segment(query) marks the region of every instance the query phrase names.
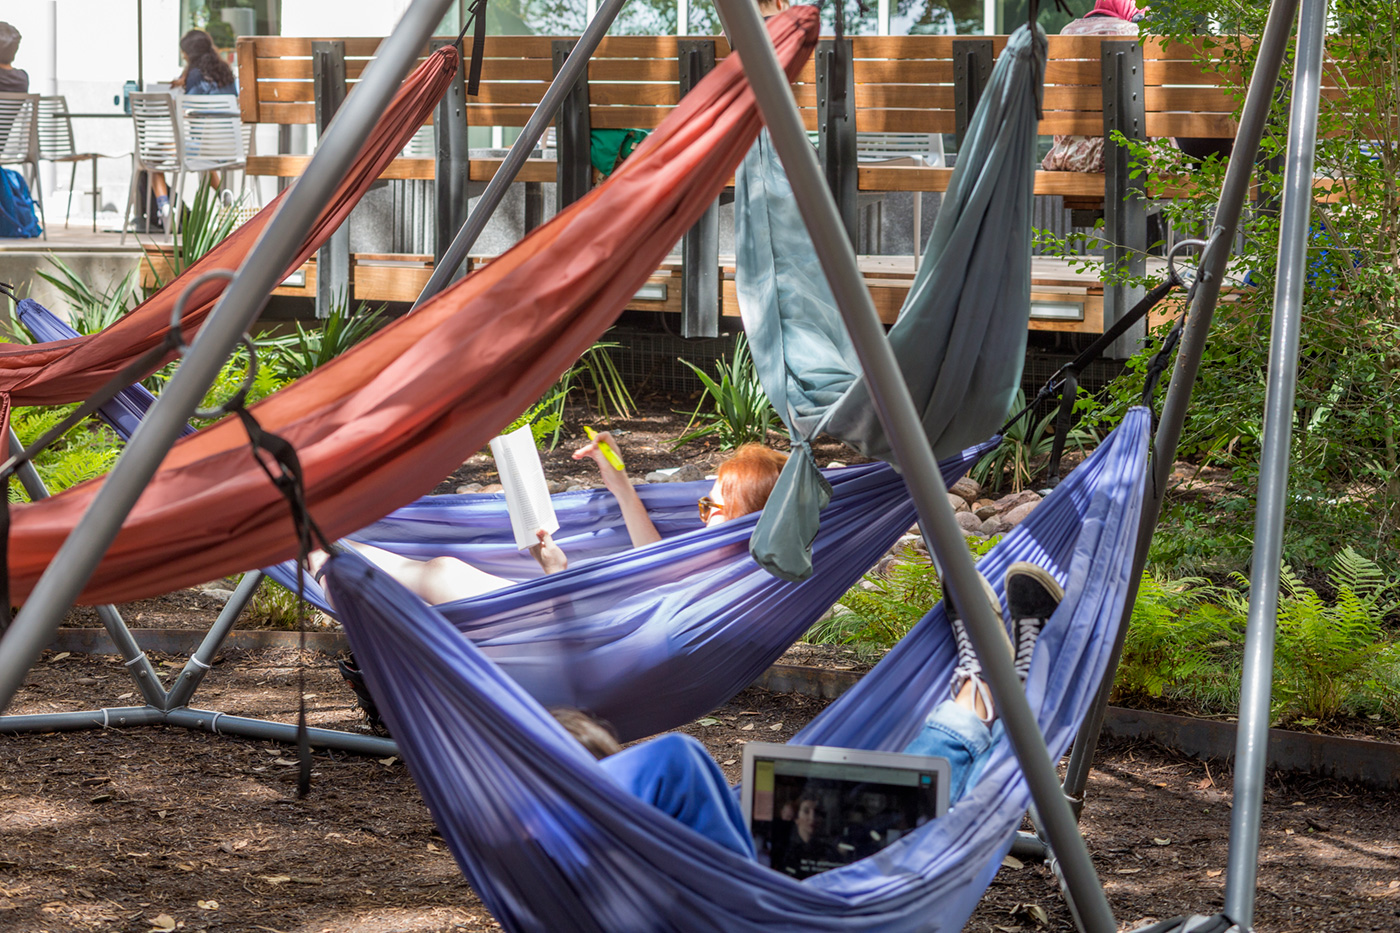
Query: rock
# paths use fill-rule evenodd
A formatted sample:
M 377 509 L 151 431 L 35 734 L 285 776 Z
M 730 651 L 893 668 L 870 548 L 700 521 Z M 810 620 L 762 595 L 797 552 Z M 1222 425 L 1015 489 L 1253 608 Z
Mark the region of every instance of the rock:
M 955 519 L 960 528 L 968 532 L 977 533 L 983 521 L 977 517 L 974 513 L 968 511 L 955 514 Z
M 1010 530 L 1013 526 L 1000 516 L 994 516 L 984 521 L 978 531 L 981 536 L 988 537 L 995 535 L 1002 534 Z
M 674 479 L 674 474 L 657 470 L 646 474 L 645 478 L 645 482 L 650 483 L 661 483 L 670 482 Z
M 1006 496 L 996 501 L 997 512 L 1002 514 L 1029 502 L 1040 502 L 1042 497 L 1036 492 L 1029 490 L 1024 491 Z
M 562 481 L 556 480 L 549 480 L 547 483 L 548 490 L 551 495 L 564 492 L 568 489 L 568 484 Z
M 456 488 L 456 493 L 461 494 L 467 494 L 480 492 L 482 488 L 482 484 L 473 482 L 461 485 Z
M 826 469 L 839 469 L 844 468 L 848 465 L 842 461 L 833 460 L 827 464 Z
M 950 492 L 948 495 L 948 500 L 955 513 L 965 512 L 969 511 L 969 506 L 967 501 L 960 496 Z
M 994 500 L 986 498 L 979 498 L 974 500 L 969 500 L 970 504 L 970 509 L 975 512 L 981 507 L 995 504 Z
M 907 534 L 901 537 L 891 549 L 889 553 L 893 554 L 897 554 L 909 547 L 915 546 L 915 542 L 919 540 L 917 535 Z
M 671 481 L 676 482 L 697 482 L 706 479 L 706 472 L 704 468 L 693 463 L 689 463 L 682 466 L 671 475 Z
M 1026 502 L 1019 505 L 1000 516 L 1001 520 L 1012 526 L 1019 525 L 1025 518 L 1029 516 L 1034 509 L 1038 507 L 1039 501 L 1033 502 Z
M 858 585 L 864 591 L 874 591 L 880 589 L 879 584 L 867 579 L 862 579 Z
M 590 487 L 583 484 L 572 484 L 566 488 L 565 492 L 576 492 L 587 491 Z
M 880 560 L 876 567 L 876 573 L 883 577 L 890 577 L 895 571 L 899 567 L 909 563 L 892 556 L 886 556 Z
M 503 490 L 503 486 L 498 483 L 493 483 L 480 488 L 479 492 L 486 494 L 495 493 L 501 493 Z
M 233 595 L 233 591 L 228 589 L 213 587 L 200 587 L 204 595 L 215 599 L 221 603 L 227 603 Z
M 918 524 L 916 523 L 910 527 L 906 533 L 909 534 L 918 536 L 922 534 Z
M 997 507 L 995 503 L 990 503 L 979 506 L 973 510 L 973 514 L 980 520 L 984 521 L 1000 513 L 1001 510 Z
M 975 501 L 979 498 L 981 491 L 980 484 L 968 476 L 964 476 L 953 483 L 949 491 L 970 503 Z
M 840 616 L 852 614 L 852 610 L 840 603 L 834 603 L 818 620 L 818 622 L 826 621 Z

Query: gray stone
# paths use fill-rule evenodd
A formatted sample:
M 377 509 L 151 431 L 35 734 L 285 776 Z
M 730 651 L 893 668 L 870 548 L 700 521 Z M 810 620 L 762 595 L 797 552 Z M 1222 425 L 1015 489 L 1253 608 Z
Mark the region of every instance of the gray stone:
M 827 464 L 827 469 L 837 469 L 844 468 L 848 465 L 842 461 L 833 460 Z
M 484 493 L 501 493 L 503 490 L 503 486 L 499 482 L 480 487 L 479 492 Z
M 548 490 L 551 495 L 561 493 L 566 491 L 568 487 L 568 484 L 562 481 L 556 480 L 551 480 L 547 482 Z
M 203 594 L 216 600 L 221 603 L 227 603 L 229 599 L 233 596 L 233 591 L 225 588 L 211 587 L 200 587 Z
M 697 482 L 706 479 L 706 472 L 704 468 L 691 462 L 680 467 L 671 477 L 671 481 L 676 482 Z
M 961 512 L 955 514 L 955 519 L 960 528 L 966 531 L 977 533 L 982 524 L 982 520 L 977 518 L 975 514 L 971 512 Z
M 965 512 L 969 511 L 969 506 L 967 501 L 960 496 L 950 492 L 948 495 L 948 500 L 955 513 Z
M 919 540 L 917 535 L 907 534 L 900 537 L 896 543 L 891 549 L 890 553 L 898 553 L 902 551 L 906 548 L 915 546 L 915 542 Z
M 1026 503 L 1040 501 L 1042 496 L 1031 490 L 1024 491 L 1005 496 L 995 502 L 997 513 L 1005 513 Z
M 1013 527 L 1000 516 L 994 516 L 984 521 L 978 531 L 979 534 L 985 537 L 999 534 L 1003 534 L 1008 531 Z
M 645 475 L 645 482 L 650 483 L 661 483 L 670 482 L 674 479 L 674 474 L 660 471 L 653 471 Z
M 1001 510 L 997 507 L 995 503 L 989 503 L 979 506 L 972 510 L 974 515 L 980 520 L 984 521 L 998 514 Z
M 1018 525 L 1038 507 L 1039 501 L 1034 502 L 1026 502 L 1019 505 L 1002 515 L 1001 519 L 1010 525 L 1014 526 Z
M 461 494 L 467 494 L 480 492 L 483 489 L 482 484 L 476 482 L 459 485 L 456 489 L 456 493 Z
M 568 486 L 565 492 L 575 492 L 586 491 L 591 487 L 581 484 L 573 484 Z
M 949 491 L 970 503 L 976 501 L 981 493 L 980 484 L 968 476 L 964 476 L 953 483 Z

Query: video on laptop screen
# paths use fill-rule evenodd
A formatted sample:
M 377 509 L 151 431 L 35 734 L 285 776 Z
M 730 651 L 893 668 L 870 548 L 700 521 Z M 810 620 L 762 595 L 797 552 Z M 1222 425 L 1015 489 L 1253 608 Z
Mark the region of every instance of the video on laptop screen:
M 744 796 L 750 801 L 749 824 L 759 862 L 798 879 L 837 868 L 874 854 L 946 810 L 946 789 L 940 807 L 940 788 L 946 787 L 947 760 L 908 756 L 882 755 L 878 757 L 909 759 L 904 766 L 838 761 L 804 760 L 759 754 L 755 754 L 745 778 L 752 782 Z

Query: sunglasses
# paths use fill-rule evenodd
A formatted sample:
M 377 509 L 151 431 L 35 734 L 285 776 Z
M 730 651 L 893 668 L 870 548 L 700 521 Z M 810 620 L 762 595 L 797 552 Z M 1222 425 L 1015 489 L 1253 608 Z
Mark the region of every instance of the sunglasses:
M 698 499 L 699 515 L 702 522 L 707 523 L 714 513 L 723 511 L 725 505 L 713 501 L 710 497 L 706 496 Z

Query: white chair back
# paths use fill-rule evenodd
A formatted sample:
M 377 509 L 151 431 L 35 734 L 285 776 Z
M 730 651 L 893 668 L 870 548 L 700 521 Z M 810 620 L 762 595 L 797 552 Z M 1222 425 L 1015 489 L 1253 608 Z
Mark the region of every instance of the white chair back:
M 173 96 L 168 93 L 148 93 L 130 94 L 131 111 L 134 125 L 137 169 L 152 172 L 176 172 L 181 170 L 184 153 Z
M 14 162 L 37 163 L 39 152 L 36 115 L 39 99 L 38 95 L 12 93 L 0 93 L 0 162 Z
M 41 96 L 38 101 L 37 124 L 39 158 L 48 161 L 62 159 L 67 160 L 77 155 L 71 118 L 65 95 Z
M 941 134 L 903 133 L 859 133 L 857 139 L 857 161 L 886 161 L 898 159 L 908 159 L 914 164 L 942 167 L 946 164 Z
M 241 166 L 245 159 L 245 144 L 237 97 L 230 95 L 186 95 L 179 98 L 178 105 L 182 113 L 183 138 L 186 169 L 196 171 Z

